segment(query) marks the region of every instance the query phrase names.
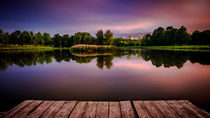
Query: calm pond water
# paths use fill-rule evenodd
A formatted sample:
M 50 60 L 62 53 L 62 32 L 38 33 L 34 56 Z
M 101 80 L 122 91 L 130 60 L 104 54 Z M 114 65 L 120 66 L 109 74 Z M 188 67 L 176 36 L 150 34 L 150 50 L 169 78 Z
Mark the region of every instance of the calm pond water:
M 146 50 L 122 51 L 113 53 L 95 54 L 71 54 L 69 50 L 55 50 L 53 51 L 0 51 L 0 97 L 1 111 L 7 110 L 26 99 L 66 100 L 147 100 L 186 99 L 198 106 L 209 110 L 210 102 L 210 52 L 192 52 L 170 51 Z

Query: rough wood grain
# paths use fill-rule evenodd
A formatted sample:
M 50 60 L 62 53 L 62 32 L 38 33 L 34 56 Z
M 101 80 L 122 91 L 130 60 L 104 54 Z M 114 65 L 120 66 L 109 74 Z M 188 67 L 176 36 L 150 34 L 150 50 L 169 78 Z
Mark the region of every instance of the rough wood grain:
M 68 118 L 66 117 L 75 118 L 82 118 L 80 117 L 89 118 L 133 118 L 137 117 L 142 118 L 165 118 L 163 117 L 170 118 L 210 118 L 209 113 L 204 111 L 205 110 L 200 109 L 188 101 L 186 100 L 181 100 L 175 101 L 177 100 L 161 101 L 130 101 L 102 102 L 84 101 L 80 102 L 74 101 L 50 101 L 32 100 L 28 100 L 23 102 L 9 111 L 3 114 L 3 117 L 0 113 L 0 117 L 9 118 L 40 118 L 38 117 L 47 118 L 55 117 L 58 118 Z
M 28 118 L 39 118 L 51 105 L 56 101 L 44 101 L 42 104 L 31 113 L 28 115 Z
M 158 107 L 159 111 L 160 109 L 161 111 L 164 115 L 165 116 L 168 118 L 180 118 L 182 117 L 178 115 L 165 101 L 151 101 Z
M 55 115 L 62 106 L 63 105 L 65 101 L 57 101 L 53 103 L 41 116 L 41 118 L 51 118 L 55 116 Z
M 83 101 L 85 102 L 78 102 L 76 106 L 73 110 L 70 116 L 70 118 L 81 118 L 83 115 L 86 109 L 87 103 L 88 102 Z
M 109 118 L 121 118 L 121 113 L 120 106 L 119 102 L 110 102 L 109 105 Z
M 187 100 L 185 100 L 183 101 L 187 103 L 185 104 L 187 104 L 192 108 L 200 112 L 200 114 L 202 114 L 204 116 L 210 117 L 210 114 L 202 109 L 200 109 Z
M 37 101 L 34 101 L 30 104 L 26 106 L 28 107 L 26 107 L 20 111 L 15 115 L 12 117 L 17 118 L 23 118 L 27 117 L 29 113 L 36 109 L 43 101 L 39 100 L 35 100 Z
M 88 104 L 85 112 L 83 116 L 83 118 L 95 118 L 96 114 L 96 111 L 98 102 L 88 102 Z
M 67 118 L 73 110 L 77 102 L 78 101 L 66 101 L 58 112 L 56 113 L 55 118 Z
M 142 102 L 144 103 L 146 107 L 150 112 L 150 114 L 153 116 L 151 117 L 158 118 L 165 118 L 164 114 L 160 111 L 152 101 L 146 101 Z
M 27 100 L 23 102 L 9 111 L 6 113 L 4 115 L 5 118 L 10 118 L 16 114 L 17 113 L 24 108 L 29 104 L 33 102 L 33 100 Z
M 133 109 L 130 101 L 121 101 L 120 103 L 122 115 L 123 118 L 136 118 L 135 114 L 134 109 Z
M 109 115 L 108 111 L 109 113 L 109 107 L 108 109 L 109 105 L 109 102 L 99 102 L 97 107 L 96 114 L 96 118 L 108 118 L 108 113 Z
M 151 114 L 150 113 L 143 102 L 144 101 L 133 101 L 135 108 L 137 112 L 139 118 L 152 118 Z
M 185 118 L 197 118 L 197 116 L 193 115 L 195 114 L 191 112 L 185 108 L 185 107 L 178 103 L 174 100 L 169 100 L 171 101 L 166 101 L 171 107 L 171 108 L 175 110 L 173 111 L 175 111 L 181 116 Z
M 198 116 L 200 118 L 209 118 L 210 116 L 210 115 L 204 112 L 195 106 L 190 103 L 189 101 L 185 100 L 179 100 L 181 101 L 176 101 L 185 107 L 187 109 L 195 114 L 197 115 L 195 116 Z
M 5 114 L 7 113 L 5 112 L 0 112 L 0 118 L 2 118 L 4 115 Z

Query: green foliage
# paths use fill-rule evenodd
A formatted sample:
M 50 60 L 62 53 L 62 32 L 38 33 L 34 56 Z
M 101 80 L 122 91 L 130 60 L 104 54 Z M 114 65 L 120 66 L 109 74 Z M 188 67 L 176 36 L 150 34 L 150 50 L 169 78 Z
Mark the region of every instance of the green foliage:
M 111 52 L 116 51 L 117 48 L 114 46 L 92 46 L 86 45 L 88 46 L 81 46 L 71 47 L 71 51 L 76 52 L 98 52 L 102 51 Z
M 74 44 L 93 44 L 94 42 L 93 43 L 94 38 L 89 34 L 91 33 L 83 32 L 79 32 L 75 33 L 75 34 L 73 38 L 74 40 Z
M 0 29 L 0 44 L 4 46 L 11 45 L 33 45 L 38 46 L 36 45 L 45 46 L 52 46 L 61 48 L 65 47 L 67 48 L 72 46 L 76 44 L 84 44 L 105 45 L 126 46 L 161 46 L 182 45 L 210 45 L 210 30 L 207 30 L 202 32 L 196 31 L 191 35 L 187 32 L 187 29 L 183 26 L 178 29 L 174 28 L 170 26 L 165 29 L 161 27 L 158 27 L 158 28 L 154 30 L 152 34 L 147 34 L 141 38 L 131 38 L 133 37 L 129 36 L 126 38 L 113 38 L 113 34 L 114 33 L 109 30 L 107 30 L 104 34 L 103 30 L 101 30 L 97 31 L 96 36 L 97 37 L 93 37 L 90 33 L 86 32 L 78 32 L 71 36 L 67 34 L 66 34 L 62 36 L 59 34 L 55 34 L 53 38 L 49 33 L 43 33 L 43 34 L 39 32 L 37 33 L 26 31 L 20 32 L 22 31 L 15 31 L 10 34 Z
M 129 39 L 123 38 L 114 38 L 113 41 L 113 45 L 118 46 L 140 46 L 142 43 L 142 39 L 141 38 L 135 39 L 131 39 L 127 38 Z
M 147 45 L 151 45 L 151 39 L 152 35 L 151 34 L 147 34 L 143 37 L 142 41 L 142 45 L 147 46 Z
M 160 27 L 157 29 L 155 29 L 153 33 L 152 34 L 152 35 L 147 34 L 143 37 L 142 44 L 142 45 L 147 46 L 159 46 L 176 45 L 186 45 L 190 43 L 191 39 L 191 37 L 189 33 L 187 33 L 187 29 L 183 26 L 181 28 L 177 29 L 176 29 L 171 26 L 170 26 L 166 28 L 166 31 L 164 28 Z
M 44 34 L 43 32 L 43 37 L 44 45 L 50 45 L 48 46 L 52 45 L 52 39 L 50 34 L 45 32 Z
M 20 36 L 20 41 L 19 39 L 18 44 L 23 46 L 25 44 L 29 44 L 30 42 L 30 37 L 31 39 L 30 34 L 28 31 L 23 31 Z
M 61 47 L 62 45 L 62 36 L 61 38 L 60 34 L 56 33 L 58 34 L 55 34 L 52 40 L 54 48 L 55 47 Z
M 191 37 L 192 39 L 190 42 L 190 44 L 195 45 L 210 45 L 210 30 L 206 30 L 202 32 L 200 32 L 196 30 L 195 33 L 194 31 Z
M 180 45 L 185 45 L 189 43 L 191 39 L 190 33 L 189 35 L 186 31 L 188 30 L 183 26 L 176 31 L 175 40 L 175 44 Z
M 3 30 L 0 29 L 0 44 L 3 44 L 4 33 Z
M 9 44 L 10 36 L 8 32 L 6 32 L 3 37 L 3 44 L 9 45 L 7 44 Z
M 100 31 L 97 31 L 96 35 L 97 41 L 98 46 L 99 45 L 103 45 L 104 37 L 104 35 L 103 30 L 98 30 Z
M 107 30 L 104 36 L 105 36 L 105 40 L 104 44 L 111 45 L 113 44 L 113 33 L 109 30 Z

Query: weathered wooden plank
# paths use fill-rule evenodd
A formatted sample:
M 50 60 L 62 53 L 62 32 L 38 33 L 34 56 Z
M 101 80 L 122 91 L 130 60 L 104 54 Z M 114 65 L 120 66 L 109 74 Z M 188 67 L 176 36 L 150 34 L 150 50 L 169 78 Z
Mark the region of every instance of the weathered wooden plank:
M 170 105 L 168 106 L 172 106 L 170 107 L 175 110 L 179 115 L 185 118 L 197 118 L 197 116 L 193 113 L 188 110 L 183 106 L 174 100 L 169 100 L 171 101 L 165 101 Z
M 137 112 L 139 118 L 152 118 L 151 114 L 150 113 L 143 102 L 144 101 L 133 101 L 135 108 Z
M 76 106 L 73 110 L 71 114 L 70 113 L 70 118 L 81 118 L 83 115 L 85 111 L 87 104 L 87 102 L 83 101 L 85 102 L 78 102 Z
M 121 118 L 121 116 L 120 103 L 118 102 L 110 102 L 109 105 L 109 118 Z
M 56 113 L 55 118 L 67 118 L 73 110 L 77 102 L 78 101 L 66 101 L 59 111 Z
M 157 106 L 160 111 L 161 109 L 161 111 L 164 115 L 165 116 L 168 118 L 181 118 L 181 116 L 180 116 L 168 105 L 169 104 L 164 101 L 153 101 L 153 103 Z
M 98 102 L 88 102 L 88 104 L 85 112 L 83 116 L 83 118 L 95 118 L 96 114 L 96 111 Z
M 56 101 L 44 101 L 41 105 L 28 115 L 28 118 L 39 118 L 51 105 Z
M 184 100 L 190 107 L 202 113 L 199 113 L 205 116 L 208 116 L 209 118 L 210 114 L 202 109 L 199 109 L 198 107 L 194 105 L 190 102 L 188 100 Z
M 98 104 L 96 112 L 96 118 L 108 118 L 108 113 L 109 115 L 108 111 L 109 113 L 109 107 L 108 109 L 109 105 L 109 102 L 98 102 Z
M 39 100 L 35 100 L 37 101 L 34 101 L 23 109 L 13 116 L 15 118 L 22 118 L 26 117 L 29 113 L 37 108 L 43 101 Z
M 189 101 L 185 100 L 178 100 L 180 101 L 176 101 L 181 104 L 187 109 L 195 114 L 197 115 L 195 116 L 198 116 L 200 118 L 206 118 L 210 117 L 210 115 L 208 113 L 204 112 L 195 106 L 190 103 Z
M 151 117 L 158 118 L 165 118 L 164 114 L 160 111 L 152 101 L 145 101 L 143 102 L 147 108 L 150 112 L 150 114 L 153 116 Z
M 56 101 L 58 102 L 50 101 L 43 101 L 39 100 L 31 101 L 33 100 L 28 100 L 23 102 L 19 105 L 10 110 L 10 111 L 3 114 L 4 115 L 0 114 L 0 117 L 11 118 L 11 117 L 16 118 L 23 118 L 27 117 L 32 118 L 44 117 L 48 118 L 50 117 L 67 118 L 67 117 L 74 118 L 78 118 L 82 117 L 87 118 L 109 118 L 107 117 L 114 118 L 121 118 L 121 117 L 125 118 L 129 117 L 130 118 L 140 117 L 141 118 L 165 118 L 163 117 L 172 118 L 178 118 L 182 117 L 187 118 L 208 118 L 210 117 L 209 113 L 202 110 L 197 107 L 188 101 L 187 100 L 175 101 L 177 100 L 161 101 L 134 101 L 134 108 L 132 105 L 130 101 L 110 102 L 85 102 L 67 101 Z M 137 116 L 136 114 L 137 111 Z
M 41 116 L 41 118 L 50 118 L 54 117 L 58 110 L 61 108 L 65 101 L 57 101 L 53 103 Z
M 133 109 L 130 101 L 121 101 L 120 103 L 122 115 L 123 118 L 136 118 L 135 114 L 134 109 Z
M 17 113 L 28 105 L 34 101 L 32 100 L 27 100 L 23 102 L 9 111 L 5 114 L 4 115 L 5 118 L 10 118 L 16 114 Z
M 2 118 L 4 115 L 5 114 L 7 113 L 5 112 L 0 112 L 0 118 Z

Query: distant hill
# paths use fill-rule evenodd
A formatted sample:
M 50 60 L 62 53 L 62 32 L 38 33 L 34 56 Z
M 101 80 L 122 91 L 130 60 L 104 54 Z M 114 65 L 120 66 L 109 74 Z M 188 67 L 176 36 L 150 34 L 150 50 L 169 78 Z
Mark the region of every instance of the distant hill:
M 133 38 L 143 37 L 144 35 L 150 33 L 151 35 L 151 32 L 137 32 L 135 33 L 116 33 L 115 32 L 114 37 L 123 37 L 127 38 L 129 35 Z

